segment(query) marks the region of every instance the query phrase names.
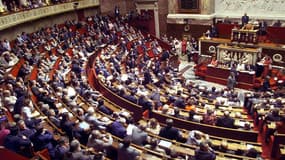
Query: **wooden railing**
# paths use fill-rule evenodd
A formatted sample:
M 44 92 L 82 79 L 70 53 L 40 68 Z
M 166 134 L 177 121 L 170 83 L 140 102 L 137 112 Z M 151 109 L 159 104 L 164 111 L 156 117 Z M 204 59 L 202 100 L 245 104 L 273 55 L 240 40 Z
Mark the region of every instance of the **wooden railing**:
M 0 16 L 0 30 L 1 30 L 17 25 L 22 23 L 31 21 L 45 17 L 53 15 L 81 9 L 95 7 L 100 5 L 99 0 L 79 0 L 75 2 L 70 2 L 61 4 L 43 7 L 14 13 L 13 14 L 9 14 L 2 16 Z
M 94 68 L 94 64 L 97 54 L 93 54 L 89 59 L 88 65 L 86 69 L 88 77 L 89 84 L 94 85 L 95 88 L 105 97 L 115 104 L 124 108 L 133 113 L 133 116 L 136 121 L 140 120 L 143 112 L 142 107 L 136 104 L 130 102 L 119 96 L 110 90 L 106 87 L 98 80 L 97 81 L 96 74 Z
M 273 142 L 272 146 L 271 157 L 275 158 L 276 157 L 281 153 L 279 153 L 280 151 L 280 144 L 283 144 L 284 146 L 285 142 L 285 134 L 276 134 L 275 133 Z
M 0 147 L 0 154 L 2 158 L 0 159 L 6 159 L 9 160 L 7 159 L 15 160 L 13 159 L 18 160 L 28 160 L 28 158 L 22 156 L 16 153 L 5 148 L 1 146 Z

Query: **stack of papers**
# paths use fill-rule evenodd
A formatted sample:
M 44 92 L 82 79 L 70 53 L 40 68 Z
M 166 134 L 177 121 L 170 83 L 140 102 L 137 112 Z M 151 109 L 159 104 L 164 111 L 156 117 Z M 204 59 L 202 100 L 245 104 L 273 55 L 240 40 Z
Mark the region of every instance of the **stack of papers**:
M 161 140 L 160 141 L 158 145 L 159 146 L 163 148 L 171 148 L 169 147 L 173 144 L 172 143 L 167 141 Z

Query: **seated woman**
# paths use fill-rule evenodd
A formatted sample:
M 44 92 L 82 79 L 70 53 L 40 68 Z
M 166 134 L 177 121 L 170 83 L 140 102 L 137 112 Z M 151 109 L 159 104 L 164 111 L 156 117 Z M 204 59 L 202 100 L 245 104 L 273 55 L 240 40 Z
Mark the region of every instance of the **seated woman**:
M 272 65 L 272 60 L 270 56 L 266 55 L 262 58 L 261 62 L 264 68 L 262 75 L 262 77 L 266 77 L 271 72 L 272 68 L 271 63 Z
M 216 123 L 216 119 L 217 119 L 215 114 L 213 110 L 211 109 L 207 109 L 207 113 L 203 116 L 202 124 L 203 123 L 211 125 L 214 125 Z
M 213 57 L 212 58 L 210 65 L 214 66 L 215 67 L 219 66 L 218 65 L 218 61 L 215 56 Z
M 146 131 L 147 129 L 147 131 L 152 133 L 158 135 L 161 128 L 158 122 L 155 118 L 152 118 L 148 121 L 147 126 Z

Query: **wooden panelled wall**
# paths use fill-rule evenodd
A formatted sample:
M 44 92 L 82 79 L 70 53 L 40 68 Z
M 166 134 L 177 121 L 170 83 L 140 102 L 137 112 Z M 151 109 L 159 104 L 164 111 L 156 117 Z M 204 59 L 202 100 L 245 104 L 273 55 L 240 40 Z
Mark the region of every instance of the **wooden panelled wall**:
M 190 27 L 189 31 L 185 31 L 184 28 L 186 24 L 172 24 L 168 23 L 167 26 L 167 35 L 170 36 L 177 37 L 175 38 L 180 39 L 184 36 L 182 35 L 191 35 L 197 39 L 203 35 L 209 28 L 210 30 L 210 25 L 206 25 L 192 24 L 189 25 Z

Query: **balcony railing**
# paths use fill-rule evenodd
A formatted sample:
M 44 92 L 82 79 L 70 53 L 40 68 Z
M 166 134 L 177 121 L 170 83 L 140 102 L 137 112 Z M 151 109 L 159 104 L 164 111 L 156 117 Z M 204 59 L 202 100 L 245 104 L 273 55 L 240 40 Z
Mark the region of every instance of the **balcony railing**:
M 95 7 L 100 5 L 98 0 L 80 0 L 76 1 L 60 4 L 48 6 L 43 7 L 29 10 L 22 11 L 14 13 L 1 16 L 0 17 L 0 30 L 2 30 L 19 24 L 30 21 L 34 20 L 53 15 L 71 11 L 78 9 L 81 9 Z

